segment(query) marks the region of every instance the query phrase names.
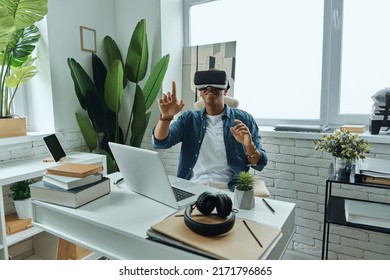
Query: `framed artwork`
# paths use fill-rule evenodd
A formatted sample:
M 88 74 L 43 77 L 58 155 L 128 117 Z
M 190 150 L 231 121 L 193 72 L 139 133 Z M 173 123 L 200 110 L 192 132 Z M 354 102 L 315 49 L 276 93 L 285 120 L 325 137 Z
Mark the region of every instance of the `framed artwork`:
M 81 50 L 94 53 L 96 52 L 96 30 L 94 29 L 82 26 L 80 26 L 80 34 Z

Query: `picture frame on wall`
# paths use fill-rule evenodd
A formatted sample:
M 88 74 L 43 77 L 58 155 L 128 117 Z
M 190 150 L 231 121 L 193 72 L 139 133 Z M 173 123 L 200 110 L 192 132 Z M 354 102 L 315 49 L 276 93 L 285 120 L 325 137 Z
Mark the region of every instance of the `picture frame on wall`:
M 94 29 L 83 26 L 80 26 L 80 36 L 81 50 L 89 52 L 96 53 L 96 30 Z

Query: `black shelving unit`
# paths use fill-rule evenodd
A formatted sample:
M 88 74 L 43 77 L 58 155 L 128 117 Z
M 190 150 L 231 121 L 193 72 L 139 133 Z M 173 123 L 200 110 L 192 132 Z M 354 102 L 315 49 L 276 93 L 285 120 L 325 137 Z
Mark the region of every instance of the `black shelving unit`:
M 333 164 L 331 164 L 329 170 L 328 176 L 326 182 L 324 209 L 324 225 L 323 230 L 322 253 L 322 259 L 328 259 L 328 251 L 330 224 L 335 224 L 343 226 L 368 230 L 383 233 L 390 234 L 390 229 L 368 225 L 347 222 L 345 216 L 345 199 L 361 201 L 367 201 L 332 195 L 332 185 L 336 183 L 339 184 L 360 185 L 360 186 L 376 188 L 389 188 L 389 186 L 383 185 L 362 183 L 355 179 L 354 167 L 350 178 L 340 180 L 334 176 L 333 168 Z M 384 203 L 369 201 L 370 203 L 374 203 L 387 204 Z

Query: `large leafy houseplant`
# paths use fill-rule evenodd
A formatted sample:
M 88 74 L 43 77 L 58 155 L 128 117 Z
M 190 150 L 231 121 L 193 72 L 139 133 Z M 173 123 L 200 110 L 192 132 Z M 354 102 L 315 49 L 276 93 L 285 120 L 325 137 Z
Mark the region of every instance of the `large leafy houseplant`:
M 34 62 L 36 58 L 31 57 L 36 44 L 40 38 L 40 33 L 35 23 L 41 20 L 47 13 L 47 0 L 0 0 L 0 80 L 0 117 L 9 117 L 11 114 L 11 108 L 14 97 L 20 85 L 28 82 L 37 72 Z
M 136 26 L 131 38 L 126 57 L 124 61 L 116 42 L 109 36 L 104 37 L 104 47 L 108 63 L 107 69 L 102 61 L 96 54 L 92 54 L 92 64 L 93 78 L 91 79 L 81 65 L 72 58 L 68 58 L 68 64 L 74 84 L 76 96 L 84 112 L 76 114 L 76 118 L 89 150 L 106 154 L 109 168 L 108 172 L 113 172 L 116 168 L 107 142 L 112 142 L 140 147 L 143 138 L 151 115 L 150 108 L 155 100 L 161 87 L 169 63 L 169 55 L 163 56 L 153 68 L 143 87 L 139 84 L 146 76 L 148 65 L 148 48 L 145 19 L 141 19 Z M 129 82 L 134 83 L 134 91 L 131 97 L 133 101 L 131 113 L 127 117 L 125 131 L 120 125 L 120 114 L 122 107 L 122 96 L 125 88 Z

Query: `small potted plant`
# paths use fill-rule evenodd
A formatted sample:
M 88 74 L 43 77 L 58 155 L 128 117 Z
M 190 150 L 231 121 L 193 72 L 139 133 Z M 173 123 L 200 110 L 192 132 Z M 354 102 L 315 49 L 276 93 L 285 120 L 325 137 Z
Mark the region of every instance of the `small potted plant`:
M 353 134 L 349 131 L 342 132 L 336 129 L 332 134 L 323 135 L 321 139 L 314 141 L 315 149 L 324 151 L 330 153 L 334 158 L 334 168 L 335 176 L 339 178 L 349 178 L 353 160 L 354 161 L 357 159 L 365 159 L 365 153 L 369 153 L 371 146 L 368 141 L 360 138 L 357 134 Z
M 27 219 L 32 217 L 32 210 L 29 185 L 35 181 L 32 180 L 25 180 L 17 182 L 11 184 L 10 191 L 11 189 L 11 195 L 14 201 L 15 209 L 19 219 Z
M 235 180 L 235 188 L 234 193 L 235 203 L 238 208 L 243 209 L 249 209 L 253 208 L 255 204 L 254 193 L 254 188 L 255 180 L 252 174 L 248 173 L 249 172 L 241 171 Z

